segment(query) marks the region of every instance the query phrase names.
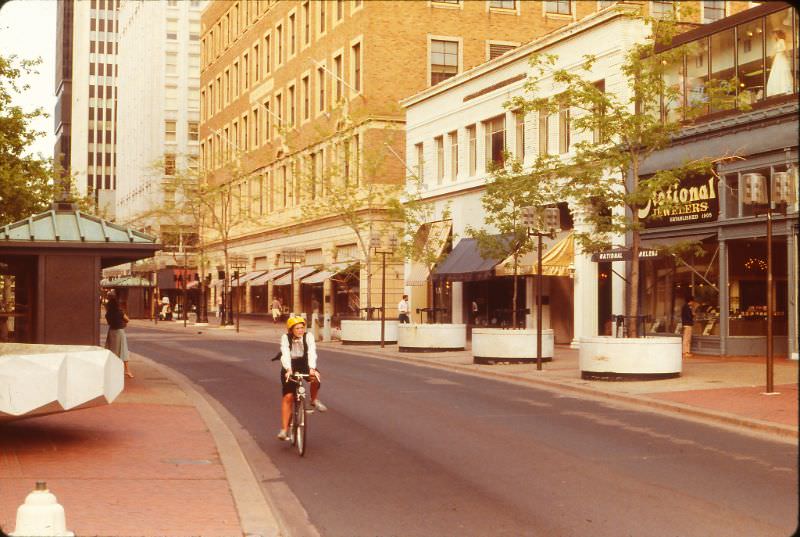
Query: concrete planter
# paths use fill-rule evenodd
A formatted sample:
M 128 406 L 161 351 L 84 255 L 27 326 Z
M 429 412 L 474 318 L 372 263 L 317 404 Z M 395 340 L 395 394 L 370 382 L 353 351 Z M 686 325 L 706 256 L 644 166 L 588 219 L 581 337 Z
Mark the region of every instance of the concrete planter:
M 473 362 L 479 364 L 516 363 L 536 363 L 536 346 L 537 334 L 536 330 L 522 329 L 475 328 L 472 331 L 472 346 Z M 552 361 L 554 350 L 554 337 L 552 329 L 544 329 L 542 333 L 542 362 Z
M 341 340 L 344 345 L 365 345 L 380 344 L 381 338 L 381 320 L 343 320 L 341 323 Z M 397 342 L 398 326 L 399 322 L 396 320 L 386 320 L 385 324 L 384 343 L 393 344 Z
M 682 369 L 682 352 L 681 339 L 674 337 L 616 338 L 605 336 L 580 338 L 579 363 L 582 378 L 590 380 L 610 380 L 614 381 L 633 380 L 653 380 L 679 377 Z
M 466 324 L 400 324 L 397 329 L 399 352 L 435 352 L 464 350 L 466 346 Z

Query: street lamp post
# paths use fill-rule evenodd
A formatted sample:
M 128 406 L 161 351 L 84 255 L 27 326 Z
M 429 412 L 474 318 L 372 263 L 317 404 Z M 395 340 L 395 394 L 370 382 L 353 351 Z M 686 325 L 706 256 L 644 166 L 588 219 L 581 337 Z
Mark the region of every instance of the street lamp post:
M 389 243 L 387 248 L 381 248 L 382 242 L 380 235 L 372 235 L 370 238 L 370 246 L 374 249 L 375 253 L 381 255 L 382 259 L 382 276 L 381 299 L 381 348 L 385 347 L 385 299 L 386 267 L 386 256 L 393 254 L 397 246 L 398 238 L 394 235 L 389 236 Z
M 247 267 L 248 259 L 244 256 L 235 256 L 231 262 L 231 268 L 234 272 L 231 279 L 235 278 L 237 290 L 235 320 L 235 326 L 236 332 L 239 332 L 240 326 L 241 295 L 240 280 L 241 271 Z M 233 293 L 231 290 L 230 296 L 231 306 L 233 302 Z
M 537 249 L 536 304 L 537 317 L 536 356 L 537 370 L 542 370 L 542 249 L 542 237 L 547 236 L 554 239 L 556 231 L 560 229 L 560 213 L 558 207 L 524 207 L 522 211 L 522 223 L 528 228 L 527 233 L 528 237 L 536 236 L 538 240 Z
M 788 204 L 794 203 L 797 178 L 797 167 L 789 166 L 787 161 L 787 171 L 773 172 L 769 181 L 764 175 L 757 173 L 749 173 L 742 176 L 744 183 L 744 191 L 743 204 L 758 207 L 756 215 L 766 214 L 767 266 L 767 331 L 766 354 L 766 388 L 765 395 L 778 394 L 774 390 L 774 360 L 773 327 L 774 306 L 773 289 L 772 244 L 773 211 L 780 205 L 779 214 L 786 214 Z
M 295 282 L 294 277 L 295 264 L 301 264 L 304 260 L 304 252 L 297 248 L 286 248 L 281 251 L 281 255 L 284 261 L 285 262 L 291 264 L 290 281 L 290 296 L 291 316 L 296 314 L 295 302 L 294 283 Z

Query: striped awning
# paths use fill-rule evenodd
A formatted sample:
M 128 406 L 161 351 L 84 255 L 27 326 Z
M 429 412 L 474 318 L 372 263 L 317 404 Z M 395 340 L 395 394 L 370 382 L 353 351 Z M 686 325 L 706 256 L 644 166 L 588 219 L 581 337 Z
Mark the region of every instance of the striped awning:
M 275 279 L 289 272 L 291 270 L 287 268 L 280 268 L 278 269 L 274 269 L 262 274 L 255 278 L 250 281 L 250 286 L 262 286 Z
M 357 263 L 352 264 L 350 263 L 343 263 L 334 265 L 328 269 L 324 269 L 303 279 L 301 283 L 304 284 L 317 284 L 322 283 L 326 280 L 331 278 L 343 272 L 345 272 L 359 264 Z
M 542 270 L 542 276 L 570 276 L 570 268 L 574 262 L 574 236 L 572 232 L 562 232 L 553 239 L 543 237 Z M 538 275 L 538 255 L 535 250 L 525 254 L 519 259 L 517 267 L 517 275 Z M 495 275 L 500 276 L 514 276 L 514 270 L 513 257 L 508 257 L 495 268 Z
M 294 270 L 294 281 L 295 283 L 317 271 L 318 271 L 318 268 L 313 266 L 309 267 L 299 267 Z M 292 273 L 290 271 L 285 274 L 273 282 L 273 286 L 280 286 L 291 285 L 292 281 Z
M 415 249 L 426 258 L 431 259 L 438 259 L 441 255 L 446 244 L 452 228 L 452 221 L 447 220 L 429 223 L 424 225 L 419 229 L 415 238 Z M 430 271 L 430 266 L 426 263 L 422 261 L 412 261 L 409 275 L 406 281 L 406 285 L 413 286 L 421 286 L 426 284 Z
M 232 287 L 236 287 L 240 285 L 243 285 L 249 281 L 250 281 L 265 273 L 266 271 L 261 270 L 255 271 L 248 272 L 238 278 L 232 278 L 231 285 Z

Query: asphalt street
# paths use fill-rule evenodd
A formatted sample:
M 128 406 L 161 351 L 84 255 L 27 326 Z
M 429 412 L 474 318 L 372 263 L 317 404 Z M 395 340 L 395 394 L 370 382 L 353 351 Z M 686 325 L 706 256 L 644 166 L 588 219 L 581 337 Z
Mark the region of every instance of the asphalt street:
M 277 506 L 286 510 L 289 529 L 296 537 L 314 530 L 324 536 L 430 536 L 513 535 L 792 536 L 798 524 L 797 447 L 724 430 L 711 426 L 517 384 L 360 355 L 356 346 L 322 351 L 318 364 L 324 380 L 320 396 L 331 411 L 310 415 L 307 457 L 302 458 L 274 437 L 279 427 L 279 363 L 270 361 L 279 343 L 188 329 L 184 334 L 155 328 L 128 328 L 131 350 L 183 373 L 227 410 L 245 431 L 277 470 L 291 497 L 275 499 Z M 272 484 L 261 482 L 267 492 Z

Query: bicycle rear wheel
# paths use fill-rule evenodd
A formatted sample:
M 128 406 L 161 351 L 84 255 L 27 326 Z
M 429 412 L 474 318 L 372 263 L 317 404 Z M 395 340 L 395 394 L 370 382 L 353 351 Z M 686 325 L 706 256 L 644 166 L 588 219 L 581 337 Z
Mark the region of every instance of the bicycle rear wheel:
M 293 431 L 293 440 L 300 456 L 304 456 L 306 448 L 306 414 L 304 402 L 301 400 L 295 402 L 295 410 L 293 420 L 295 425 Z

